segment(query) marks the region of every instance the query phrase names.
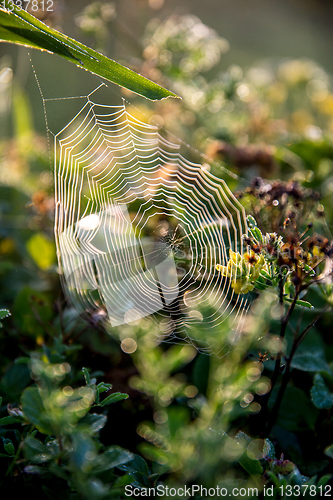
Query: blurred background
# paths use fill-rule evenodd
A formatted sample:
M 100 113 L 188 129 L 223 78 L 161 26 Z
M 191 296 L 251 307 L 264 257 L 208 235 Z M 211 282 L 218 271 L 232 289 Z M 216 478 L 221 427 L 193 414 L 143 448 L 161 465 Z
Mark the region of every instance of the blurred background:
M 254 64 L 268 59 L 277 61 L 286 58 L 313 59 L 328 72 L 332 71 L 331 45 L 333 36 L 330 24 L 333 8 L 330 0 L 280 0 L 272 0 L 268 2 L 261 0 L 236 0 L 232 2 L 225 0 L 208 0 L 204 3 L 198 0 L 126 0 L 110 2 L 91 2 L 83 0 L 53 0 L 52 11 L 46 12 L 41 10 L 33 13 L 44 21 L 71 36 L 106 53 L 110 57 L 131 67 L 139 70 L 145 60 L 144 51 L 148 28 L 151 34 L 151 20 L 165 21 L 171 16 L 196 16 L 207 26 L 214 29 L 220 37 L 226 38 L 227 44 L 223 47 L 221 58 L 217 58 L 205 74 L 208 80 L 233 65 L 240 66 L 245 72 Z M 45 57 L 42 62 L 48 76 L 47 84 L 55 89 L 66 87 L 75 95 L 79 95 L 82 90 L 83 71 L 77 72 L 69 63 L 66 68 L 66 80 L 61 71 L 56 71 L 59 58 Z M 26 56 L 26 51 L 3 43 L 0 48 L 1 60 L 1 68 L 8 66 L 12 68 L 22 88 L 32 83 L 30 64 Z M 42 112 L 35 116 L 37 130 L 43 131 Z M 38 108 L 38 94 L 31 89 L 33 109 Z M 37 51 L 32 51 L 34 59 L 40 57 Z
M 127 327 L 121 335 L 134 341 L 120 344 L 91 322 L 84 322 L 65 301 L 60 288 L 53 233 L 54 217 L 53 138 L 46 134 L 45 116 L 50 130 L 56 134 L 79 110 L 86 97 L 101 83 L 98 78 L 51 54 L 0 43 L 0 307 L 7 307 L 12 312 L 7 332 L 0 337 L 3 372 L 1 388 L 9 403 L 20 400 L 20 391 L 31 383 L 29 372 L 13 362 L 14 358 L 34 352 L 51 354 L 49 359 L 66 359 L 73 367 L 68 384 L 80 381 L 82 366 L 87 366 L 131 397 L 117 410 L 101 438 L 107 444 L 118 444 L 169 467 L 175 481 L 201 481 L 206 485 L 247 477 L 236 462 L 240 457 L 238 445 L 224 441 L 226 431 L 233 436 L 242 428 L 252 436 L 263 437 L 259 398 L 270 391 L 274 360 L 263 361 L 261 356 L 267 349 L 274 357 L 282 347 L 271 342 L 279 332 L 281 316 L 273 315 L 275 303 L 271 296 L 259 300 L 247 324 L 247 333 L 228 359 L 209 359 L 191 346 L 158 346 L 158 333 Z M 103 97 L 105 104 L 120 105 L 122 97 L 135 106 L 130 111 L 140 119 L 166 128 L 191 147 L 185 149 L 188 160 L 210 163 L 205 167 L 225 181 L 251 214 L 258 216 L 263 233 L 279 229 L 292 203 L 301 215 L 300 230 L 311 228 L 327 242 L 332 240 L 333 206 L 333 61 L 331 56 L 333 4 L 330 0 L 123 0 L 106 1 L 54 0 L 50 12 L 40 9 L 32 13 L 51 26 L 101 52 L 177 93 L 183 100 L 147 101 L 110 83 Z M 328 472 L 333 456 L 332 450 L 324 456 L 324 450 L 333 440 L 332 420 L 333 392 L 322 404 L 309 401 L 314 379 L 324 371 L 331 392 L 333 387 L 332 313 L 327 312 L 307 337 L 270 439 L 276 447 L 275 462 L 282 452 L 308 475 Z M 324 297 L 311 289 L 310 298 L 316 308 L 296 313 L 292 328 L 305 328 L 326 302 L 332 304 L 331 288 Z M 277 198 L 269 198 L 254 179 L 259 176 L 273 184 Z M 229 324 L 214 339 L 222 347 L 231 340 Z M 82 99 L 56 101 L 50 99 L 83 95 Z M 262 332 L 269 332 L 267 343 L 259 338 Z M 45 110 L 35 76 L 45 99 Z M 16 379 L 10 386 L 8 373 Z M 289 470 L 282 457 L 280 465 Z M 205 432 L 212 426 L 216 434 Z M 291 328 L 287 340 L 292 340 Z
M 333 189 L 331 140 L 333 131 L 332 59 L 330 53 L 333 35 L 330 24 L 333 7 L 328 0 L 291 1 L 237 0 L 233 2 L 208 0 L 207 2 L 162 0 L 82 1 L 53 0 L 48 11 L 41 6 L 34 14 L 48 24 L 85 43 L 179 94 L 183 99 L 152 103 L 110 84 L 108 92 L 104 94 L 105 103 L 119 105 L 122 96 L 135 105 L 140 118 L 165 127 L 188 144 L 245 179 L 245 186 L 255 175 L 305 181 L 309 187 L 321 190 L 327 210 L 331 210 L 329 199 Z M 32 68 L 33 64 L 44 98 L 49 99 L 60 97 L 86 96 L 100 84 L 100 79 L 55 56 L 28 49 L 7 44 L 0 44 L 0 115 L 0 135 L 4 138 L 20 134 L 27 147 L 31 147 L 31 137 L 35 133 L 35 146 L 29 154 L 38 155 L 46 162 L 41 176 L 42 184 L 51 189 L 51 171 L 48 165 L 46 146 L 45 112 L 51 132 L 56 133 L 79 111 L 82 100 L 46 101 L 45 111 Z M 11 160 L 16 148 L 2 162 L 2 181 L 10 183 L 23 178 L 22 157 L 18 163 Z M 31 168 L 25 164 L 24 189 L 28 190 Z M 230 179 L 231 190 L 240 187 Z M 212 166 L 213 172 L 220 176 L 222 171 Z M 198 160 L 191 149 L 189 159 Z M 6 151 L 10 143 L 3 143 L 2 152 Z

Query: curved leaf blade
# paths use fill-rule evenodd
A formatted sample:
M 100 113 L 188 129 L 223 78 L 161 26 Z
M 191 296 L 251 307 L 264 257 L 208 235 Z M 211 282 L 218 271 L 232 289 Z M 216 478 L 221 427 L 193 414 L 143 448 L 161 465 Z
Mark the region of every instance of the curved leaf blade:
M 103 406 L 101 407 L 126 399 L 128 399 L 129 396 L 127 394 L 123 393 L 116 392 L 106 397 L 99 405 L 99 406 Z
M 180 98 L 176 94 L 160 86 L 148 79 L 142 76 L 75 40 L 46 25 L 24 10 L 14 5 L 6 0 L 5 3 L 6 8 L 0 7 L 0 41 L 8 42 L 23 45 L 27 47 L 43 50 L 56 54 L 66 59 L 80 67 L 133 92 L 151 100 L 160 100 L 169 97 Z

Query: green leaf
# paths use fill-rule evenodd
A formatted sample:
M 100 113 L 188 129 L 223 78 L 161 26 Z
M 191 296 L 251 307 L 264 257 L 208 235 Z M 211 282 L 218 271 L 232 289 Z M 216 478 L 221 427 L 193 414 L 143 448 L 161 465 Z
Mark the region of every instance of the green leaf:
M 309 372 L 317 372 L 324 371 L 330 373 L 330 369 L 329 366 L 323 358 L 323 351 L 317 352 L 307 352 L 296 354 L 291 364 L 291 367 L 302 371 Z
M 262 467 L 259 461 L 251 458 L 245 453 L 244 454 L 239 461 L 240 464 L 244 469 L 250 476 L 262 475 L 263 471 Z
M 112 384 L 107 384 L 109 383 L 100 382 L 96 387 L 96 388 L 99 394 L 100 393 L 110 390 L 112 388 Z
M 37 233 L 28 240 L 27 245 L 27 249 L 30 255 L 33 259 L 40 269 L 45 270 L 49 268 L 54 264 L 56 255 L 54 243 L 48 239 L 41 233 Z
M 128 399 L 129 396 L 127 394 L 116 392 L 118 393 L 114 393 L 105 398 L 99 405 L 103 407 L 104 406 L 126 399 Z
M 22 364 L 26 365 L 30 363 L 31 360 L 30 357 L 25 356 L 25 357 L 16 358 L 14 361 L 15 364 Z
M 113 385 L 102 382 L 96 386 L 96 394 L 95 401 L 99 406 L 100 400 L 100 394 L 111 389 Z
M 80 425 L 84 425 L 88 427 L 88 431 L 92 434 L 95 434 L 104 427 L 107 421 L 107 419 L 106 415 L 93 413 L 93 414 L 86 414 L 82 420 L 81 418 Z
M 18 423 L 22 423 L 22 421 L 21 419 L 10 416 L 8 416 L 0 419 L 0 426 L 5 425 L 15 424 Z
M 333 459 L 333 444 L 324 449 L 325 456 L 326 454 L 328 457 Z
M 23 412 L 26 417 L 41 433 L 46 434 L 52 435 L 53 431 L 52 426 L 49 424 L 45 410 L 41 396 L 37 387 L 28 387 L 23 393 L 21 399 L 22 408 Z
M 82 370 L 86 384 L 89 385 L 90 383 L 90 376 L 88 370 L 84 367 L 83 366 Z
M 275 459 L 275 448 L 272 442 L 271 442 L 267 437 L 264 442 L 263 453 L 263 457 L 266 458 Z
M 98 459 L 92 469 L 92 473 L 97 474 L 110 469 L 117 467 L 121 468 L 125 464 L 133 460 L 134 456 L 132 453 L 120 447 L 116 446 L 109 446 L 103 453 L 98 456 Z
M 321 486 L 323 487 L 324 486 L 332 479 L 332 475 L 331 474 L 327 474 L 323 476 L 319 479 L 319 480 L 317 484 L 317 488 Z M 333 453 L 332 454 L 331 458 L 333 458 Z M 333 451 L 333 449 L 332 448 L 332 453 Z
M 297 300 L 296 303 L 296 305 L 303 307 L 310 308 L 308 309 L 313 309 L 314 307 L 310 302 L 302 300 Z
M 24 452 L 27 459 L 36 463 L 42 463 L 47 461 L 52 458 L 52 454 L 48 448 L 42 442 L 31 436 L 28 436 L 24 442 Z
M 11 440 L 10 439 L 6 439 L 2 438 L 5 451 L 11 456 L 14 456 L 15 454 L 15 449 L 13 444 Z
M 254 217 L 250 215 L 247 216 L 247 221 L 249 225 L 250 228 L 254 228 L 257 227 L 257 223 Z
M 30 373 L 29 368 L 25 365 L 13 365 L 5 374 L 2 379 L 2 387 L 11 398 L 15 399 L 15 397 L 20 395 L 23 389 L 31 382 Z
M 147 477 L 150 473 L 150 471 L 147 464 L 144 459 L 140 456 L 138 455 L 134 455 L 134 457 L 130 462 L 125 465 L 120 465 L 119 468 L 121 470 L 132 473 L 139 473 Z
M 0 40 L 46 51 L 56 54 L 66 59 L 80 67 L 151 100 L 158 100 L 170 97 L 180 97 L 172 92 L 162 87 L 77 41 L 69 37 L 46 25 L 24 10 L 17 7 L 7 0 L 5 0 L 5 5 L 8 9 L 0 8 Z
M 310 302 L 301 300 L 297 300 L 296 303 L 297 306 L 305 307 L 311 309 L 315 308 L 314 307 Z M 286 297 L 285 296 L 284 300 L 289 303 L 292 303 L 293 301 L 294 300 Z
M 0 320 L 4 318 L 6 318 L 10 316 L 11 316 L 11 314 L 9 310 L 5 309 L 0 309 Z
M 323 377 L 318 373 L 314 376 L 314 384 L 311 390 L 311 398 L 313 403 L 317 408 L 322 409 L 331 409 L 333 406 L 333 393 L 330 393 L 328 389 L 325 384 Z
M 258 242 L 263 242 L 263 237 L 261 232 L 259 228 L 257 227 L 256 227 L 252 229 L 252 232 L 254 236 Z

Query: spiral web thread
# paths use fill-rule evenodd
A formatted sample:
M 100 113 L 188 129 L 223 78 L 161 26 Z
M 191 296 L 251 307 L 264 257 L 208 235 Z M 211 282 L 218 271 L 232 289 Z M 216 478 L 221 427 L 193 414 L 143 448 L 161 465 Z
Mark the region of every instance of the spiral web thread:
M 91 315 L 104 323 L 111 332 L 122 326 L 152 319 L 159 325 L 160 339 L 167 342 L 175 342 L 178 338 L 192 343 L 207 353 L 215 350 L 207 340 L 224 322 L 235 318 L 238 325 L 248 306 L 244 297 L 234 294 L 231 283 L 236 277 L 228 279 L 216 271 L 216 264 L 226 264 L 229 258 L 229 249 L 243 254 L 242 234 L 246 233 L 246 222 L 244 210 L 224 181 L 214 176 L 202 165 L 190 162 L 180 154 L 180 146 L 164 137 L 157 127 L 142 122 L 127 111 L 126 106 L 109 106 L 92 102 L 92 92 L 77 115 L 55 136 L 55 191 L 56 211 L 55 230 L 58 260 L 64 289 L 69 300 L 80 313 Z M 190 332 L 195 332 L 195 341 Z

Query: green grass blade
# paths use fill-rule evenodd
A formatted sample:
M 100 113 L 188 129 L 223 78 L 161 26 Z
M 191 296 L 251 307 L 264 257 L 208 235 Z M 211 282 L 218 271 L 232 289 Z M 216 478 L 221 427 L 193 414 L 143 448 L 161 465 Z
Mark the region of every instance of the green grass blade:
M 151 100 L 160 100 L 169 97 L 180 97 L 175 94 L 90 48 L 79 42 L 49 27 L 24 10 L 15 6 L 6 0 L 5 3 L 6 8 L 0 7 L 0 40 L 46 51 L 56 54 L 74 63 L 78 66 L 131 91 Z

